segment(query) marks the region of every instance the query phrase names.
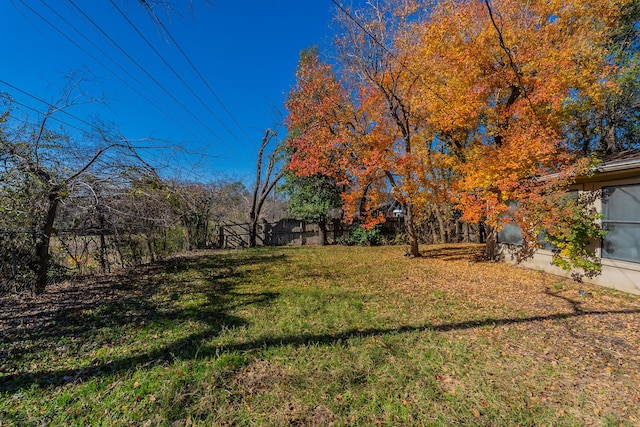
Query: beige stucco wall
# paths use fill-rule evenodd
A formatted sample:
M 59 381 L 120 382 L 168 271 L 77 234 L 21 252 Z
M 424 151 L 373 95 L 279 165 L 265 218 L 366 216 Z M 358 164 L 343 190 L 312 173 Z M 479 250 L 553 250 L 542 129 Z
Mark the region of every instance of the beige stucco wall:
M 640 263 L 636 263 L 609 259 L 602 259 L 602 273 L 593 279 L 583 278 L 584 282 L 616 289 L 640 295 Z M 640 170 L 636 168 L 610 173 L 605 173 L 583 178 L 570 188 L 582 192 L 600 192 L 602 187 L 622 185 L 640 184 Z M 523 267 L 539 270 L 567 278 L 571 278 L 570 272 L 565 271 L 551 264 L 552 252 L 545 250 L 538 250 L 532 259 L 522 262 Z M 515 262 L 509 251 L 509 245 L 502 245 L 502 251 L 506 262 Z M 593 248 L 597 256 L 601 255 L 600 242 L 594 242 Z M 597 198 L 594 205 L 598 211 L 602 212 L 601 199 Z M 637 218 L 640 220 L 640 210 Z
M 611 288 L 635 294 L 640 294 L 640 264 L 614 260 L 602 259 L 602 273 L 598 276 L 592 279 L 584 278 L 584 282 Z M 552 255 L 550 251 L 540 250 L 534 255 L 533 259 L 522 262 L 521 266 L 532 269 L 544 271 L 552 274 L 571 279 L 570 273 L 551 264 Z M 505 260 L 513 262 L 508 256 Z

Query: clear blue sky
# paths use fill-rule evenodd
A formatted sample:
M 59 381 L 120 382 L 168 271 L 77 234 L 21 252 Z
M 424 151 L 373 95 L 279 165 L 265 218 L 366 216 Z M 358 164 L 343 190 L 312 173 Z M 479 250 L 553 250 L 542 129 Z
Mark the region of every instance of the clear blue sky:
M 129 140 L 150 137 L 169 141 L 169 145 L 182 144 L 188 151 L 205 153 L 205 157 L 178 155 L 175 163 L 186 168 L 197 164 L 199 174 L 223 174 L 248 182 L 253 173 L 257 147 L 266 128 L 277 126 L 285 114 L 284 99 L 295 80 L 294 76 L 300 50 L 314 45 L 329 46 L 333 38 L 331 24 L 334 8 L 330 0 L 254 0 L 242 1 L 220 0 L 193 0 L 192 10 L 182 6 L 171 12 L 156 8 L 159 17 L 239 125 L 234 122 L 160 27 L 154 24 L 137 0 L 112 0 L 203 101 L 204 106 L 150 48 L 108 0 L 1 0 L 0 5 L 0 44 L 2 48 L 1 80 L 48 102 L 54 102 L 60 95 L 70 72 L 85 75 L 82 87 L 86 94 L 105 102 L 78 105 L 68 111 L 74 115 L 87 120 L 94 115 L 114 124 Z M 48 107 L 0 81 L 0 91 L 9 93 L 17 101 L 43 112 Z M 38 114 L 16 105 L 32 121 L 38 120 Z M 58 115 L 66 122 L 81 127 L 87 126 L 68 116 Z M 187 0 L 169 2 L 175 5 L 186 5 Z M 135 59 L 144 71 L 132 62 L 127 55 Z M 169 95 L 152 80 L 156 79 Z M 97 27 L 86 18 L 83 13 L 96 23 Z M 116 43 L 109 40 L 100 29 Z

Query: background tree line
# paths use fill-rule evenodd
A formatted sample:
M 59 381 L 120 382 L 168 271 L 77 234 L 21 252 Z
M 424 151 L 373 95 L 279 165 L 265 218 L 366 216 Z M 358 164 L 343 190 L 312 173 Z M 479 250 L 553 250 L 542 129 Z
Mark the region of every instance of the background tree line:
M 55 276 L 63 276 L 72 271 L 87 272 L 96 271 L 109 272 L 113 267 L 130 266 L 152 261 L 177 252 L 209 248 L 217 244 L 217 224 L 225 222 L 250 222 L 251 194 L 243 183 L 225 178 L 213 179 L 206 183 L 160 177 L 159 167 L 145 160 L 144 145 L 153 146 L 149 141 L 131 142 L 104 123 L 94 122 L 88 132 L 70 133 L 54 125 L 54 118 L 72 105 L 69 101 L 75 88 L 71 87 L 67 93 L 41 117 L 34 121 L 24 119 L 7 94 L 2 95 L 4 110 L 0 118 L 0 281 L 4 290 L 29 288 L 36 293 L 43 293 L 47 285 Z M 274 209 L 282 211 L 281 200 L 261 205 L 259 214 L 272 215 Z

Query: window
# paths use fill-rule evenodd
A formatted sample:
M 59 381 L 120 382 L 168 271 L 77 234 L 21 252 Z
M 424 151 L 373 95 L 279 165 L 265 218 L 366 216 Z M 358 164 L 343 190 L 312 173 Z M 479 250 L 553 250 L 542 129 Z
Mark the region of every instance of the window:
M 516 245 L 523 245 L 522 231 L 520 227 L 516 225 L 511 223 L 506 223 L 503 227 L 497 234 L 497 239 L 499 243 L 504 243 Z
M 503 243 L 515 245 L 523 245 L 522 229 L 518 225 L 508 222 L 508 216 L 514 212 L 517 206 L 517 202 L 513 201 L 508 201 L 507 204 L 509 206 L 509 214 L 508 214 L 504 216 L 505 224 L 497 234 L 497 240 L 499 243 Z
M 607 232 L 602 242 L 602 257 L 612 259 L 635 262 L 640 262 L 640 185 L 619 186 L 602 187 L 602 212 L 604 217 L 602 221 L 603 227 Z

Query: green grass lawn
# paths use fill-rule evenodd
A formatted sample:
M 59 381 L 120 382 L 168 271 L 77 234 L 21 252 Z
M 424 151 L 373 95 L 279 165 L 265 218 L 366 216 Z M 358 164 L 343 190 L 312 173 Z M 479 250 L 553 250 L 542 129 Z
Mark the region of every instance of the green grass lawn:
M 424 259 L 405 259 L 402 247 L 267 248 L 254 250 L 201 253 L 82 282 L 56 285 L 38 299 L 0 298 L 0 425 L 138 425 L 142 426 L 235 425 L 390 425 L 597 426 L 640 425 L 640 297 L 568 282 L 556 277 L 503 264 L 473 262 L 477 245 L 423 247 Z

